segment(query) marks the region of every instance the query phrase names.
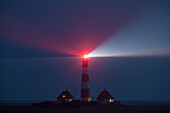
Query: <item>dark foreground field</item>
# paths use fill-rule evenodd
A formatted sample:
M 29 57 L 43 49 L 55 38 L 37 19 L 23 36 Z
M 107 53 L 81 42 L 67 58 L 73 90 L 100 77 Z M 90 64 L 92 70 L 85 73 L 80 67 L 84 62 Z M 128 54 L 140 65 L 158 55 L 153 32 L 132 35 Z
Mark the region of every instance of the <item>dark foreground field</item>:
M 0 108 L 0 113 L 170 113 L 170 105 L 158 106 L 159 105 L 152 106 L 154 105 L 147 105 L 141 106 L 143 105 L 133 106 L 115 106 L 101 105 L 85 107 L 52 107 L 34 107 L 23 105 L 1 105 Z

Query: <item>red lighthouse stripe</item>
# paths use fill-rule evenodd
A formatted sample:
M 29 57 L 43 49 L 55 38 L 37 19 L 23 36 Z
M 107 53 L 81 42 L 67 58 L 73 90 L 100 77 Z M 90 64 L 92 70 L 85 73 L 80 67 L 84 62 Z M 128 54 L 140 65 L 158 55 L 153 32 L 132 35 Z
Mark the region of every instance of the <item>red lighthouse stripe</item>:
M 89 75 L 87 74 L 82 74 L 82 82 L 87 81 L 89 81 Z
M 82 70 L 82 74 L 88 74 L 88 67 L 83 67 Z
M 86 59 L 87 60 L 83 60 L 83 67 L 88 67 L 88 60 Z
M 81 91 L 81 98 L 90 98 L 90 88 L 82 88 Z

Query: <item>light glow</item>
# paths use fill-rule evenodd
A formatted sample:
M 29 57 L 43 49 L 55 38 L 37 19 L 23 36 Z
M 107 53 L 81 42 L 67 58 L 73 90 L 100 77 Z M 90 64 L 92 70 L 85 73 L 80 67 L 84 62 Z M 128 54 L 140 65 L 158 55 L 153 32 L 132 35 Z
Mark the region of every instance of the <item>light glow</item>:
M 84 55 L 84 58 L 89 58 L 91 56 L 87 55 Z

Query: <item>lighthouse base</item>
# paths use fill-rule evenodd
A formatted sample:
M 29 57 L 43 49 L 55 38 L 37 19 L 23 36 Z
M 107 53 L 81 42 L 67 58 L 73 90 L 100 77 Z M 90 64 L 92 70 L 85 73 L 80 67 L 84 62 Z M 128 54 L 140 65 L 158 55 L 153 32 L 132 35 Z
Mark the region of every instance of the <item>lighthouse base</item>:
M 80 101 L 83 102 L 81 101 L 86 102 L 90 102 L 91 100 L 91 98 L 81 98 Z

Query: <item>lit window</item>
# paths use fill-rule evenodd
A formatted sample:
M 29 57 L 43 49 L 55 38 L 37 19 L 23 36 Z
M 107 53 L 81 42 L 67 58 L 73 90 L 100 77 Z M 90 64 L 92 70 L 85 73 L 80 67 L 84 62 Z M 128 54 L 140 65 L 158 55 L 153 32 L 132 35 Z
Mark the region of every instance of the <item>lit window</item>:
M 67 96 L 64 95 L 61 97 L 65 98 Z
M 69 99 L 69 102 L 72 102 L 72 99 Z
M 88 98 L 88 102 L 92 101 L 91 100 L 91 98 Z
M 113 102 L 113 99 L 110 99 L 109 102 Z

